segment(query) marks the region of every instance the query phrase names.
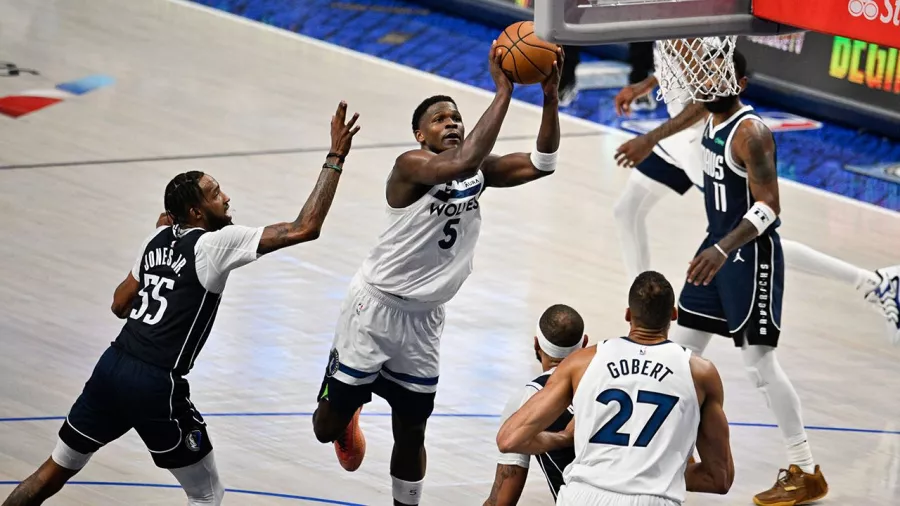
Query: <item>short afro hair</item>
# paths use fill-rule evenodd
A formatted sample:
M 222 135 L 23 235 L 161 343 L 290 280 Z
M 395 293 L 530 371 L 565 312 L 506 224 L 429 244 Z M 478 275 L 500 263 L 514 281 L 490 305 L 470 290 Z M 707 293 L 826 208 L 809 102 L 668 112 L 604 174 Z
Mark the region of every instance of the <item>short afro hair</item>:
M 412 121 L 412 129 L 415 133 L 419 128 L 419 124 L 425 113 L 432 105 L 443 102 L 448 102 L 454 104 L 456 107 L 456 103 L 453 98 L 445 95 L 435 95 L 426 99 L 418 105 L 413 114 Z
M 548 341 L 556 346 L 565 347 L 569 347 L 574 346 L 582 340 L 584 329 L 584 322 L 580 314 L 574 309 L 566 305 L 560 304 L 556 304 L 544 311 L 539 321 L 539 327 L 541 332 Z

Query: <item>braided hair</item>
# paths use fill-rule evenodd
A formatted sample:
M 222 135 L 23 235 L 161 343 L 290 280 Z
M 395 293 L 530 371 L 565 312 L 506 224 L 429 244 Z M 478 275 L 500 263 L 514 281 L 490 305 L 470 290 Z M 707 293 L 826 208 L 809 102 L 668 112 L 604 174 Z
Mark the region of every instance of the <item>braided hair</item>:
M 190 219 L 190 210 L 201 205 L 205 199 L 200 183 L 201 178 L 206 174 L 201 171 L 189 171 L 177 175 L 166 185 L 164 200 L 165 211 L 169 215 L 177 234 L 177 229 L 186 225 Z

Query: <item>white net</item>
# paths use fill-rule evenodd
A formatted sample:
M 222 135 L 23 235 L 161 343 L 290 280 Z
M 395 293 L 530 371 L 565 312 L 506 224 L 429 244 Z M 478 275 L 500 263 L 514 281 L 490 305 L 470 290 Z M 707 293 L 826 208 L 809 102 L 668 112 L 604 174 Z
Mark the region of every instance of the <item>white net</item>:
M 657 98 L 668 103 L 706 102 L 713 101 L 722 96 L 729 96 L 738 94 L 740 90 L 734 67 L 734 55 L 736 36 L 725 36 L 688 39 L 675 39 L 656 42 L 655 61 L 656 73 L 660 88 Z

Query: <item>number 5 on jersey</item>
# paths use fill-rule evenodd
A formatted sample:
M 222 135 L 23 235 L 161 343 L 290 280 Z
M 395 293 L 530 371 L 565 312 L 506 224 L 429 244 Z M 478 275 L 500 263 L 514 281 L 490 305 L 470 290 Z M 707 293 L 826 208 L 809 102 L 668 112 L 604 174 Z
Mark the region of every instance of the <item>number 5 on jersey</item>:
M 143 322 L 149 325 L 154 325 L 162 319 L 164 313 L 167 308 L 167 302 L 165 298 L 160 292 L 163 287 L 170 291 L 174 288 L 174 280 L 152 274 L 144 273 L 144 287 L 139 291 L 142 301 L 140 308 L 131 311 L 130 318 L 138 320 L 143 316 Z M 150 304 L 150 297 L 159 303 L 157 311 L 153 314 L 146 314 Z M 147 290 L 152 286 L 153 290 L 148 298 Z
M 453 218 L 446 221 L 443 231 L 446 237 L 438 242 L 438 245 L 443 249 L 449 249 L 454 245 L 458 237 L 458 232 L 454 226 L 460 223 L 460 218 Z
M 628 393 L 619 389 L 607 389 L 597 397 L 596 401 L 606 405 L 615 400 L 619 406 L 619 411 L 591 437 L 590 442 L 596 444 L 605 444 L 619 446 L 629 446 L 630 434 L 618 432 L 622 427 L 633 415 L 634 403 Z M 647 447 L 679 401 L 678 397 L 657 392 L 639 390 L 636 402 L 655 405 L 656 408 L 635 441 L 633 447 Z

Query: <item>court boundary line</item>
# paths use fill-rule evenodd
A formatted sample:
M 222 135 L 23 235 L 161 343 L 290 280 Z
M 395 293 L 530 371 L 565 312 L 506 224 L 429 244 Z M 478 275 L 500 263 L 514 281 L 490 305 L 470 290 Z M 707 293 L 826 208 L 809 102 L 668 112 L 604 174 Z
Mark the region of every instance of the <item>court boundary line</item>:
M 366 506 L 361 503 L 356 503 L 310 496 L 243 489 L 224 488 L 226 493 L 252 495 L 288 499 L 298 501 L 312 502 L 337 505 L 342 506 Z M 173 484 L 139 482 L 93 481 L 76 480 L 67 482 L 65 486 L 95 486 L 118 487 L 149 488 L 176 489 L 182 489 L 181 485 Z M 0 486 L 4 486 L 18 485 L 22 481 L 8 480 L 0 481 Z
M 232 412 L 202 413 L 203 418 L 249 418 L 288 417 L 311 417 L 314 412 L 298 411 L 287 411 L 285 412 Z M 812 425 L 803 427 L 809 431 L 840 432 L 885 435 L 900 435 L 900 430 L 874 429 L 850 427 Z M 502 415 L 487 413 L 432 413 L 431 418 L 440 418 L 499 419 Z M 35 416 L 31 417 L 0 417 L 0 424 L 9 423 L 41 421 L 60 421 L 65 420 L 66 416 Z M 778 428 L 777 424 L 754 422 L 739 422 L 729 421 L 729 426 L 736 427 L 759 428 Z M 391 417 L 391 412 L 369 412 L 363 411 L 360 416 L 367 417 Z
M 277 34 L 284 37 L 295 38 L 323 49 L 328 49 L 343 55 L 353 57 L 402 72 L 486 97 L 493 97 L 494 93 L 472 85 L 410 67 L 305 35 L 280 28 L 225 11 L 187 0 L 166 0 L 167 2 L 189 8 Z M 900 213 L 876 205 L 795 181 L 779 178 L 779 184 L 784 183 L 789 186 L 834 199 L 865 209 L 872 210 L 895 219 L 900 218 Z M 589 128 L 606 133 L 618 135 L 626 139 L 636 137 L 633 133 L 568 114 L 560 111 L 560 116 Z M 533 111 L 542 111 L 540 106 L 519 100 L 513 99 L 517 104 Z
M 331 147 L 299 147 L 297 148 L 275 148 L 271 149 L 210 153 L 203 153 L 124 158 L 52 162 L 25 164 L 0 165 L 0 171 L 7 170 L 18 170 L 83 166 L 117 164 L 146 163 L 240 157 L 269 156 L 274 156 L 290 154 L 327 153 Z M 414 142 L 386 142 L 356 145 L 352 147 L 353 152 L 371 150 L 398 148 L 405 148 L 412 149 L 416 147 Z M 521 135 L 499 137 L 496 142 L 514 142 L 534 139 L 534 135 Z M 598 132 L 575 132 L 560 135 L 564 138 L 572 138 L 593 137 L 605 134 Z

